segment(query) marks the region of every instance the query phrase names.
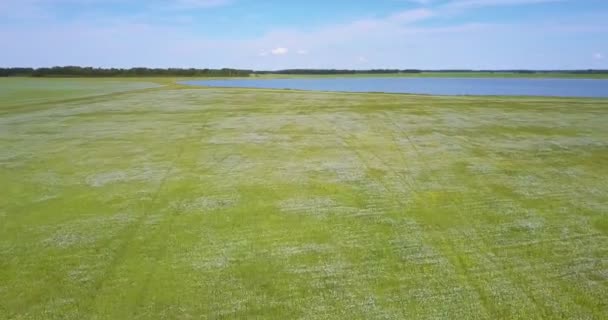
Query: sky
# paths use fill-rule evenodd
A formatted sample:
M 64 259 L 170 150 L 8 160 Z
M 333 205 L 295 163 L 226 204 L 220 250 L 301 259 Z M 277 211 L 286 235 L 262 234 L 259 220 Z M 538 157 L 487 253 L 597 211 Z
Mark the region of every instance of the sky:
M 0 0 L 0 67 L 38 67 L 72 65 L 100 67 L 124 67 L 237 68 L 263 70 L 295 68 L 337 68 L 360 69 L 382 68 L 417 69 L 608 69 L 608 0 L 291 0 Z

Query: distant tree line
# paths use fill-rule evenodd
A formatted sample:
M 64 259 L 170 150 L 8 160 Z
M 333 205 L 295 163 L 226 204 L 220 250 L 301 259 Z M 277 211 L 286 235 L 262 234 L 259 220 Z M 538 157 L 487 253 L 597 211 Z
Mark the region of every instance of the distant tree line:
M 258 71 L 226 68 L 220 69 L 199 69 L 191 68 L 187 69 L 179 68 L 143 68 L 145 67 L 127 69 L 119 68 L 99 68 L 72 66 L 61 66 L 63 67 L 40 68 L 0 68 L 0 77 L 19 76 L 44 77 L 126 77 L 165 76 L 188 77 L 247 77 L 251 74 L 274 74 L 297 75 L 337 75 L 360 74 L 423 73 L 447 73 L 451 72 L 460 73 L 513 73 L 528 74 L 559 73 L 582 74 L 608 74 L 608 70 L 596 70 L 592 69 L 580 70 L 481 70 L 459 69 L 428 70 L 416 69 L 379 69 L 361 70 L 339 69 L 289 69 L 273 71 Z
M 256 74 L 280 74 L 303 75 L 336 75 L 345 74 L 380 74 L 403 73 L 418 73 L 422 72 L 421 70 L 409 69 L 404 70 L 396 69 L 381 69 L 359 70 L 337 69 L 285 69 L 287 70 L 269 71 L 255 71 Z
M 255 71 L 254 74 L 277 74 L 300 75 L 337 75 L 360 74 L 378 74 L 401 73 L 483 73 L 508 73 L 531 74 L 556 73 L 589 74 L 608 74 L 608 70 L 596 70 L 592 69 L 580 70 L 523 70 L 519 69 L 511 70 L 483 70 L 461 69 L 446 69 L 434 70 L 412 69 L 382 69 L 360 70 L 338 69 L 284 69 L 286 70 L 268 71 Z
M 465 73 L 469 72 L 480 73 L 509 73 L 532 74 L 562 73 L 575 74 L 608 74 L 608 70 L 589 69 L 573 70 L 528 70 L 524 69 L 500 70 L 470 70 L 466 69 L 462 70 L 454 69 L 449 69 L 445 70 L 424 70 L 421 72 L 454 72 Z
M 227 68 L 219 69 L 196 69 L 192 68 L 188 69 L 172 68 L 162 69 L 164 68 L 132 68 L 128 69 L 116 68 L 100 68 L 69 66 L 62 67 L 40 68 L 0 68 L 0 77 L 19 76 L 44 77 L 109 77 L 162 76 L 195 77 L 247 77 L 254 71 L 250 70 L 231 69 Z

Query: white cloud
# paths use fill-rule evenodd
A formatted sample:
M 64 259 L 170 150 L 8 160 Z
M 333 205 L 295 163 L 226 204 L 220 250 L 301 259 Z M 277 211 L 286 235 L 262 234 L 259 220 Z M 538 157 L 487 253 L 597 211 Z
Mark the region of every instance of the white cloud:
M 411 23 L 427 19 L 433 17 L 436 13 L 432 11 L 427 9 L 416 9 L 414 10 L 408 10 L 399 12 L 392 15 L 388 18 L 391 22 L 402 23 Z
M 282 47 L 278 47 L 276 48 L 271 50 L 271 53 L 274 55 L 284 55 L 288 53 L 290 49 Z
M 557 2 L 561 2 L 564 0 L 453 0 L 442 7 L 452 9 L 468 9 L 484 7 L 499 6 L 506 6 L 527 5 L 545 3 Z
M 297 54 L 300 55 L 307 55 L 309 53 L 308 50 L 301 49 L 297 51 Z
M 407 0 L 408 2 L 415 3 L 421 5 L 427 5 L 433 2 L 433 0 Z
M 592 55 L 593 59 L 598 60 L 602 60 L 606 57 L 603 54 L 598 52 L 599 53 L 595 53 Z
M 173 0 L 168 2 L 170 2 L 174 5 L 179 8 L 209 8 L 225 6 L 231 4 L 233 0 Z

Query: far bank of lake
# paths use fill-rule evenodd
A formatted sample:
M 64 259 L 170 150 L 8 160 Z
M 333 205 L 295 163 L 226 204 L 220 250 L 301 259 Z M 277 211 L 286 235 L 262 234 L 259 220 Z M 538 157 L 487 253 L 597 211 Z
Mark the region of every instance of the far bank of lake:
M 369 77 L 338 77 L 334 78 L 324 77 L 317 78 L 307 77 L 299 78 L 235 79 L 211 80 L 193 80 L 181 82 L 188 85 L 216 87 L 229 87 L 321 91 L 354 92 L 373 92 L 396 93 L 440 95 L 479 95 L 577 97 L 608 98 L 608 79 L 564 79 L 540 78 L 536 79 L 524 78 L 449 78 L 401 77 Z

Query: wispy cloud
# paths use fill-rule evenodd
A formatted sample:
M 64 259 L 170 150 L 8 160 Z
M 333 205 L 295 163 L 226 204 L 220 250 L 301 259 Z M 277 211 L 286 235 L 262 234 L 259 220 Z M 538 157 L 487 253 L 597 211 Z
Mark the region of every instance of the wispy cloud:
M 563 2 L 565 0 L 454 0 L 449 2 L 442 6 L 442 8 L 455 9 L 468 9 L 485 7 L 508 6 L 512 6 L 529 5 L 545 3 L 559 2 Z
M 437 13 L 428 9 L 415 9 L 413 10 L 408 10 L 395 13 L 391 15 L 387 18 L 388 22 L 405 23 L 411 23 L 428 19 L 432 17 Z
M 201 9 L 219 7 L 225 6 L 233 4 L 233 0 L 172 0 L 168 1 L 170 6 L 173 6 L 177 8 L 188 9 Z
M 284 47 L 278 47 L 276 48 L 271 50 L 271 54 L 276 55 L 284 55 L 288 53 L 289 51 L 289 49 Z
M 595 53 L 592 55 L 593 59 L 598 60 L 603 60 L 605 58 L 604 54 L 597 52 L 599 53 Z
M 417 4 L 422 5 L 426 5 L 430 4 L 435 0 L 405 0 L 408 2 Z

